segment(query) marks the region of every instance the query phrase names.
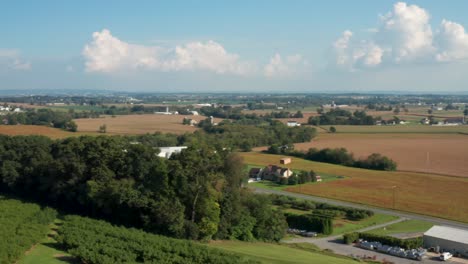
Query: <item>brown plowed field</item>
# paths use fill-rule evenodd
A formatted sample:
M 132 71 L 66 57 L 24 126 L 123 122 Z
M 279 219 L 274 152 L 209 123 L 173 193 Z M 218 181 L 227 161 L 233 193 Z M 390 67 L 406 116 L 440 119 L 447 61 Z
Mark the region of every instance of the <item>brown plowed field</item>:
M 306 150 L 312 147 L 320 149 L 325 148 L 334 148 L 343 147 L 354 153 L 356 157 L 364 157 L 374 153 L 379 153 L 389 157 L 397 162 L 399 170 L 426 172 L 462 176 L 468 176 L 468 135 L 456 134 L 368 134 L 330 134 L 321 134 L 311 142 L 295 144 L 296 149 L 301 150 Z
M 181 115 L 164 115 L 147 114 L 143 115 L 122 115 L 113 117 L 109 116 L 104 116 L 100 118 L 90 119 L 76 119 L 74 120 L 78 126 L 78 131 L 83 132 L 97 132 L 100 126 L 104 124 L 106 125 L 108 134 L 142 134 L 158 132 L 169 133 L 182 134 L 186 132 L 194 132 L 198 128 L 186 125 L 182 125 L 182 121 L 185 116 Z M 198 121 L 207 118 L 203 116 L 189 116 L 187 117 Z M 215 122 L 219 122 L 222 120 L 215 118 Z
M 50 127 L 33 125 L 0 125 L 0 134 L 11 135 L 9 136 L 24 135 L 40 135 L 47 136 L 53 139 L 63 138 L 73 136 L 78 136 L 87 134 L 91 134 L 89 133 L 69 132 L 59 129 Z

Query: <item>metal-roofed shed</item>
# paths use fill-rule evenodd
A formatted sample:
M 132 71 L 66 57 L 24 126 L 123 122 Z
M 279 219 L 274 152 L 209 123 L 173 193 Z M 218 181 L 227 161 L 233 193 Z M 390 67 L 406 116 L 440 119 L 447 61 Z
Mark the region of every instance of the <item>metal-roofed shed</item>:
M 434 226 L 426 232 L 425 231 L 423 238 L 424 246 L 427 248 L 435 247 L 433 248 L 439 247 L 441 252 L 450 252 L 453 254 L 459 254 L 468 257 L 468 230 L 455 228 L 444 226 Z

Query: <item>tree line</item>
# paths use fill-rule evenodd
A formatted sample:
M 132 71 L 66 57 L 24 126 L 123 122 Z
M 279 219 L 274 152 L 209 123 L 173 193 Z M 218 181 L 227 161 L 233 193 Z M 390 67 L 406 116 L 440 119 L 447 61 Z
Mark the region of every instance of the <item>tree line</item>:
M 273 209 L 270 200 L 241 187 L 246 175 L 241 157 L 225 150 L 217 149 L 203 141 L 193 142 L 189 148 L 167 160 L 156 156 L 159 150 L 150 145 L 132 143 L 135 137 L 103 136 L 94 137 L 86 136 L 55 140 L 39 136 L 0 136 L 0 190 L 26 197 L 75 213 L 109 220 L 116 224 L 141 228 L 147 231 L 174 237 L 207 240 L 214 238 L 227 239 L 279 241 L 284 235 L 287 225 L 283 214 Z
M 48 126 L 62 129 L 74 132 L 78 131 L 77 130 L 77 124 L 72 120 L 78 118 L 95 118 L 100 116 L 93 112 L 76 112 L 72 110 L 67 112 L 48 109 L 43 107 L 42 109 L 29 109 L 23 112 L 13 113 L 9 113 L 3 117 L 3 123 L 9 125 L 16 125 L 20 124 L 27 125 L 35 125 Z
M 374 153 L 365 158 L 359 159 L 354 158 L 354 155 L 344 148 L 326 148 L 319 150 L 315 148 L 311 148 L 307 151 L 292 150 L 293 146 L 289 146 L 288 148 L 281 148 L 276 145 L 271 145 L 266 151 L 267 153 L 274 154 L 282 154 L 298 157 L 313 161 L 329 163 L 352 167 L 354 167 L 374 170 L 395 171 L 397 168 L 397 163 L 391 159 L 378 153 Z
M 324 125 L 375 125 L 375 120 L 373 116 L 367 115 L 365 111 L 361 111 L 357 110 L 352 113 L 346 110 L 338 108 L 334 108 L 327 112 L 322 111 L 324 110 L 319 110 L 320 116 L 311 116 L 308 120 L 308 124 L 317 126 Z
M 225 120 L 216 125 L 211 124 L 210 118 L 198 123 L 208 135 L 207 138 L 209 138 L 211 142 L 215 141 L 228 146 L 245 151 L 249 151 L 254 147 L 274 144 L 287 145 L 292 145 L 292 143 L 305 142 L 312 140 L 316 134 L 316 129 L 309 127 L 289 127 L 277 120 L 273 120 L 259 124 L 245 124 L 241 121 L 235 121 Z

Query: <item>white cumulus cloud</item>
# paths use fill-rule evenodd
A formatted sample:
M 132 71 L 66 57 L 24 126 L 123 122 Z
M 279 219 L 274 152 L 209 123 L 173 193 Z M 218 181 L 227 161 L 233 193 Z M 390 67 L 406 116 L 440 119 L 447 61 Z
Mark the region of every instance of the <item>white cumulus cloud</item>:
M 343 32 L 342 36 L 333 43 L 333 45 L 336 55 L 336 64 L 341 67 L 348 68 L 346 69 L 354 70 L 356 66 L 371 67 L 377 66 L 382 62 L 382 58 L 384 54 L 384 50 L 373 42 L 363 41 L 356 43 L 352 41 L 353 32 L 347 30 Z
M 399 2 L 394 5 L 393 10 L 386 15 L 382 17 L 382 25 L 379 31 L 380 33 L 381 41 L 384 44 L 390 44 L 390 48 L 393 58 L 396 62 L 414 59 L 420 57 L 426 56 L 435 50 L 432 44 L 433 35 L 431 27 L 429 23 L 430 15 L 426 10 L 416 5 L 409 5 L 403 2 Z
M 14 49 L 0 49 L 0 65 L 6 66 L 7 68 L 15 70 L 30 70 L 31 68 L 31 62 L 27 61 L 25 61 L 21 58 L 20 53 L 18 50 Z
M 276 53 L 270 60 L 268 64 L 264 68 L 264 76 L 271 78 L 279 77 L 279 78 L 295 76 L 302 73 L 306 70 L 308 66 L 308 62 L 299 54 L 287 56 L 283 58 L 280 54 Z
M 465 31 L 464 27 L 457 23 L 445 20 L 443 20 L 441 24 L 441 28 L 437 35 L 436 41 L 439 49 L 439 51 L 436 55 L 436 59 L 439 61 L 448 61 L 459 60 L 468 58 L 468 35 Z
M 255 66 L 248 62 L 241 61 L 238 55 L 227 52 L 223 46 L 215 41 L 199 42 L 192 42 L 172 48 L 168 48 L 157 46 L 147 46 L 127 43 L 113 36 L 109 30 L 103 29 L 102 31 L 93 33 L 93 41 L 84 47 L 83 54 L 86 60 L 86 70 L 90 72 L 104 72 L 108 73 L 120 70 L 133 69 L 142 69 L 164 71 L 189 71 L 202 70 L 222 74 L 226 73 L 243 75 L 248 74 L 255 70 Z
M 337 66 L 354 71 L 356 68 L 371 67 L 375 67 L 384 63 L 391 64 L 395 64 L 417 62 L 447 62 L 468 59 L 468 35 L 462 25 L 448 20 L 443 20 L 438 30 L 434 34 L 430 24 L 430 15 L 428 11 L 423 8 L 416 5 L 409 5 L 403 2 L 399 2 L 394 5 L 392 10 L 385 15 L 381 17 L 379 26 L 371 32 L 369 39 L 356 39 L 350 30 L 346 30 L 333 44 Z

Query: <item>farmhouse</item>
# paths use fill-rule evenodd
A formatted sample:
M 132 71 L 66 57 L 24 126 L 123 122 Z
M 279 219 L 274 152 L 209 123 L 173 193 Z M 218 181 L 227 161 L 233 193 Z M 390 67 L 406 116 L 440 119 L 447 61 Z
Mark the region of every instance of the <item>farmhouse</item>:
M 172 154 L 176 153 L 180 153 L 182 150 L 187 148 L 187 146 L 178 146 L 174 147 L 160 147 L 160 153 L 157 155 L 160 157 L 169 159 Z
M 291 162 L 291 158 L 287 157 L 282 158 L 280 160 L 280 164 L 290 164 Z
M 465 118 L 463 117 L 455 117 L 453 118 L 448 118 L 444 120 L 444 124 L 449 124 L 460 125 L 465 123 Z
M 468 230 L 466 230 L 444 226 L 434 226 L 430 229 L 424 233 L 423 239 L 424 247 L 429 248 L 438 248 L 442 252 L 450 252 L 453 254 L 457 255 L 459 254 L 463 256 L 468 257 Z
M 286 168 L 284 168 L 274 165 L 267 165 L 263 170 L 262 174 L 262 178 L 265 180 L 276 180 L 279 178 L 288 178 L 293 175 L 293 173 L 290 169 Z

